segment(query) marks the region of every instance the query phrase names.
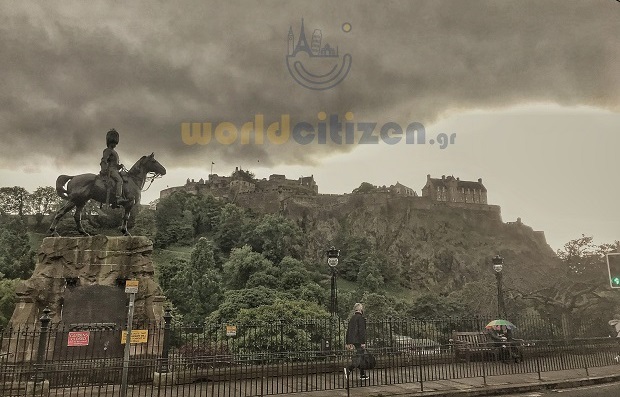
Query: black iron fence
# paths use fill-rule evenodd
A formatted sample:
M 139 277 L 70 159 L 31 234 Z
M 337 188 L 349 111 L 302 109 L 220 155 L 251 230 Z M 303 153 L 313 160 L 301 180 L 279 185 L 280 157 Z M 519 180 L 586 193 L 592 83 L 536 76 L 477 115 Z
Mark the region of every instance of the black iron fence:
M 488 343 L 481 337 L 478 344 L 457 344 L 454 332 L 481 332 L 490 318 L 402 319 L 368 319 L 367 324 L 367 348 L 378 360 L 369 380 L 360 383 L 355 373 L 345 378 L 343 368 L 351 363 L 353 353 L 345 349 L 346 321 L 335 318 L 304 319 L 263 323 L 180 325 L 171 323 L 169 315 L 162 324 L 136 324 L 132 336 L 130 361 L 124 363 L 121 324 L 53 324 L 44 316 L 39 324 L 8 327 L 0 332 L 0 396 L 121 396 L 123 365 L 128 368 L 126 396 L 247 396 L 292 393 L 374 385 L 414 383 L 422 390 L 428 381 L 518 373 L 539 373 L 566 369 L 587 368 L 615 364 L 619 349 L 616 339 L 600 335 L 583 335 L 578 325 L 570 329 L 540 318 L 520 318 L 515 336 L 524 340 L 499 347 Z

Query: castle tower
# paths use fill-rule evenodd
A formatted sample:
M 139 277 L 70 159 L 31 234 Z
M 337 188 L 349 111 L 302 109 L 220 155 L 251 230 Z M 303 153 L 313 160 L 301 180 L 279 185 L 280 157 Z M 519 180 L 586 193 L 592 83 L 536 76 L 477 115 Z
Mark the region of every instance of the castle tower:
M 322 35 L 322 31 L 319 29 L 315 29 L 312 36 L 311 46 L 312 52 L 314 55 L 318 55 L 320 53 L 321 47 Z
M 311 56 L 313 55 L 309 45 L 308 46 L 307 40 L 305 34 L 304 21 L 302 17 L 302 22 L 301 26 L 300 35 L 298 41 L 298 42 L 293 53 L 294 57 L 298 52 L 303 51 L 307 53 Z

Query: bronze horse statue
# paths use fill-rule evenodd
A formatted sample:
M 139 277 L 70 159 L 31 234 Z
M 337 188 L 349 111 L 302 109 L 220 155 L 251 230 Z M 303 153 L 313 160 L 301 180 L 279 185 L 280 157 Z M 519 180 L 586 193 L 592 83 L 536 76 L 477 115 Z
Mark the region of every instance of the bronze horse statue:
M 64 215 L 75 207 L 76 208 L 74 216 L 78 231 L 81 235 L 88 236 L 87 232 L 83 229 L 81 222 L 82 211 L 87 202 L 91 199 L 101 203 L 106 203 L 107 198 L 111 199 L 110 204 L 116 205 L 114 198 L 107 194 L 108 187 L 101 176 L 94 174 L 88 173 L 74 176 L 60 175 L 56 181 L 56 191 L 59 196 L 67 201 L 63 207 L 58 210 L 49 229 L 51 236 L 59 236 L 56 230 L 57 224 Z M 121 205 L 124 210 L 121 228 L 121 232 L 126 236 L 130 235 L 127 228 L 128 219 L 134 205 L 139 204 L 142 190 L 147 179 L 166 174 L 166 169 L 155 158 L 152 152 L 149 156 L 143 156 L 126 172 L 120 172 L 124 180 L 123 191 L 127 202 Z M 154 174 L 149 177 L 149 173 Z

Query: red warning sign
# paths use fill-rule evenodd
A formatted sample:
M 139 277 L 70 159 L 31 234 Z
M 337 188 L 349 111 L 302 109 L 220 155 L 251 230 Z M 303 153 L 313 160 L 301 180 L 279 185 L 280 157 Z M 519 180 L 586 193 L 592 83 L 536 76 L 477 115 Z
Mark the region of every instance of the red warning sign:
M 74 346 L 88 346 L 89 344 L 90 331 L 74 331 L 68 333 L 68 342 L 67 346 L 71 347 Z

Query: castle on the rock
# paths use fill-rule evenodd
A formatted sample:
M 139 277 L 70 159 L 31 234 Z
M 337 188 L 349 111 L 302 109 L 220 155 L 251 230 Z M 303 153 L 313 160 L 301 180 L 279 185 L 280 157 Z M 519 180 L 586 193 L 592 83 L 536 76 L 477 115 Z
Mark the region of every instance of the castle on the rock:
M 269 178 L 255 179 L 252 174 L 237 167 L 232 176 L 220 176 L 216 174 L 209 174 L 207 181 L 201 178 L 197 181 L 188 179 L 184 186 L 167 188 L 160 192 L 160 198 L 164 198 L 177 191 L 182 191 L 193 194 L 209 194 L 219 198 L 233 198 L 240 194 L 267 193 L 287 193 L 295 195 L 318 195 L 318 187 L 312 175 L 308 177 L 301 177 L 295 180 L 287 179 L 285 175 L 275 174 L 270 175 Z
M 193 194 L 209 194 L 217 198 L 233 200 L 241 195 L 248 196 L 264 197 L 265 194 L 274 193 L 280 196 L 322 196 L 318 190 L 318 186 L 312 175 L 295 179 L 287 179 L 285 175 L 277 174 L 271 174 L 269 178 L 255 179 L 251 173 L 236 167 L 235 172 L 230 176 L 220 176 L 216 174 L 209 174 L 207 181 L 201 178 L 197 181 L 188 178 L 184 186 L 166 188 L 160 192 L 160 198 L 164 198 L 178 191 L 182 191 Z M 425 185 L 422 189 L 422 199 L 438 202 L 474 204 L 487 205 L 487 191 L 480 178 L 476 181 L 462 181 L 457 177 L 444 175 L 440 178 L 432 178 L 429 174 Z M 366 193 L 389 193 L 397 196 L 414 197 L 419 197 L 416 191 L 396 181 L 395 185 L 378 187 Z M 332 193 L 327 196 L 334 196 Z
M 267 178 L 255 179 L 252 173 L 236 168 L 235 172 L 229 177 L 212 174 L 205 180 L 188 180 L 184 186 L 166 188 L 160 192 L 160 198 L 164 198 L 179 190 L 192 194 L 204 194 L 264 213 L 278 213 L 302 219 L 308 210 L 340 210 L 354 206 L 383 204 L 390 202 L 405 204 L 410 208 L 422 210 L 433 210 L 446 207 L 459 210 L 481 211 L 501 221 L 501 207 L 487 203 L 487 191 L 480 177 L 477 181 L 464 181 L 457 177 L 443 175 L 439 178 L 433 178 L 429 174 L 420 195 L 413 189 L 398 182 L 390 186 L 375 186 L 363 183 L 351 193 L 339 194 L 321 194 L 315 181 L 313 175 L 296 179 L 287 179 L 285 175 L 273 174 Z M 520 233 L 524 228 L 531 229 L 518 218 L 516 222 L 507 222 L 513 233 Z M 532 231 L 542 244 L 547 245 L 543 231 Z

